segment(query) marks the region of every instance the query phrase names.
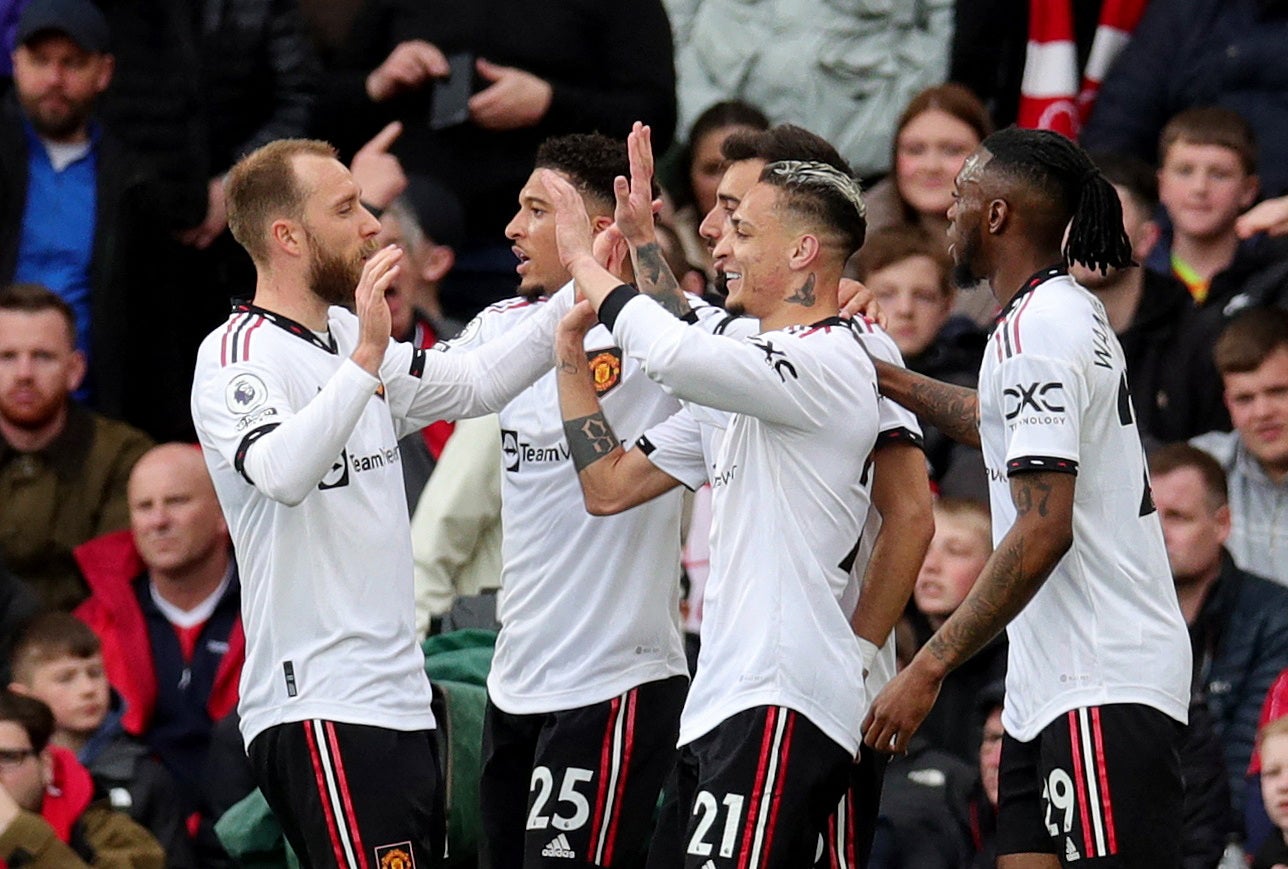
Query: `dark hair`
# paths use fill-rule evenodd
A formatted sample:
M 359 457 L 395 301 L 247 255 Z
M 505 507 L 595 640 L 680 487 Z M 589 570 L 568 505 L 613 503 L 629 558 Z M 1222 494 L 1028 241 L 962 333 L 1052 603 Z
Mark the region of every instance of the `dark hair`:
M 1105 152 L 1094 152 L 1089 154 L 1092 161 L 1110 183 L 1125 190 L 1140 209 L 1148 216 L 1152 217 L 1159 204 L 1157 175 L 1154 169 L 1146 162 L 1136 157 L 1124 154 Z
M 926 88 L 912 98 L 897 121 L 891 141 L 891 170 L 897 165 L 898 139 L 903 130 L 914 119 L 929 110 L 937 110 L 947 113 L 971 128 L 981 142 L 994 131 L 993 121 L 987 109 L 979 98 L 967 87 L 958 83 L 950 82 Z M 902 209 L 905 222 L 914 222 L 919 218 L 916 210 L 899 195 L 896 183 L 896 193 Z
M 629 162 L 625 141 L 615 140 L 598 133 L 565 135 L 545 140 L 538 148 L 535 160 L 535 167 L 555 170 L 564 174 L 584 197 L 591 199 L 600 209 L 611 213 L 615 206 L 614 181 L 616 176 L 629 176 Z
M 804 161 L 824 163 L 847 175 L 854 175 L 851 168 L 832 145 L 818 135 L 795 125 L 781 124 L 762 131 L 738 131 L 726 138 L 721 149 L 722 155 L 731 162 L 747 160 L 762 160 L 768 163 L 787 161 Z
M 34 314 L 50 311 L 58 313 L 66 323 L 70 344 L 75 347 L 77 332 L 75 312 L 68 302 L 45 286 L 34 283 L 14 283 L 4 286 L 0 291 L 0 311 L 7 311 Z
M 270 249 L 266 231 L 273 221 L 279 217 L 300 218 L 308 192 L 300 183 L 294 164 L 295 156 L 306 155 L 337 159 L 336 149 L 326 142 L 308 139 L 282 139 L 268 143 L 238 160 L 226 176 L 224 183 L 230 232 L 256 262 L 265 263 Z
M 1107 273 L 1108 269 L 1133 265 L 1130 242 L 1125 233 L 1120 201 L 1113 187 L 1075 142 L 1054 131 L 1023 129 L 1013 126 L 992 134 L 981 144 L 991 155 L 984 172 L 1000 173 L 1026 186 L 1047 204 L 1046 220 L 1041 213 L 1032 215 L 1035 227 L 1047 233 L 1047 241 L 1058 243 L 1067 226 L 1069 236 L 1062 253 L 1067 263 L 1080 263 L 1090 269 Z
M 1223 328 L 1214 345 L 1213 358 L 1219 372 L 1223 375 L 1233 373 L 1247 373 L 1259 368 L 1271 354 L 1280 348 L 1288 346 L 1288 312 L 1278 308 L 1253 308 L 1239 313 Z
M 756 107 L 737 99 L 716 102 L 698 115 L 691 127 L 687 141 L 679 150 L 673 161 L 667 161 L 672 170 L 668 176 L 672 182 L 668 183 L 676 208 L 684 207 L 695 201 L 690 178 L 697 144 L 711 132 L 730 127 L 742 127 L 757 131 L 767 129 L 770 125 L 768 118 Z
M 1160 167 L 1166 160 L 1167 154 L 1171 147 L 1178 142 L 1200 145 L 1214 145 L 1233 150 L 1239 158 L 1244 171 L 1249 175 L 1256 174 L 1257 168 L 1258 150 L 1254 131 L 1248 121 L 1236 111 L 1220 106 L 1202 106 L 1184 110 L 1172 117 L 1160 133 L 1158 158 Z
M 914 225 L 894 225 L 869 235 L 853 261 L 859 281 L 865 281 L 875 272 L 916 256 L 928 256 L 940 271 L 940 291 L 945 296 L 953 295 L 953 287 L 949 280 L 952 264 L 943 243 L 935 241 L 924 228 Z
M 1177 442 L 1158 447 L 1149 453 L 1147 464 L 1151 477 L 1156 477 L 1186 468 L 1192 468 L 1200 474 L 1211 504 L 1215 508 L 1226 504 L 1228 500 L 1227 487 L 1227 475 L 1217 460 L 1208 453 L 1185 442 Z
M 858 183 L 850 174 L 828 164 L 809 161 L 790 160 L 768 163 L 763 170 L 759 180 L 779 189 L 786 199 L 781 203 L 818 227 L 836 236 L 836 242 L 843 252 L 843 261 L 862 246 L 866 232 L 865 208 Z
M 66 612 L 50 612 L 35 616 L 20 630 L 13 645 L 11 655 L 11 667 L 16 680 L 29 685 L 34 667 L 61 657 L 85 659 L 101 652 L 101 643 L 94 631 L 78 618 Z
M 39 700 L 16 693 L 6 688 L 0 690 L 0 721 L 12 722 L 21 726 L 26 733 L 34 751 L 41 752 L 47 747 L 54 731 L 55 723 L 54 717 L 48 706 Z

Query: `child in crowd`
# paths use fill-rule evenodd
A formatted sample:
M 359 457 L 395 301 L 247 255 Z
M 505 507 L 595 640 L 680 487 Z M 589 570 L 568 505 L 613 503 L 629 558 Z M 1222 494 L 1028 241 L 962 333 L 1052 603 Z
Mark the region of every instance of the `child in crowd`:
M 914 588 L 914 626 L 921 644 L 953 613 L 969 593 L 992 551 L 991 521 L 988 509 L 983 503 L 963 499 L 943 498 L 936 502 L 934 509 L 935 531 Z M 1007 644 L 1002 633 L 967 663 L 953 672 L 945 681 L 935 705 L 919 731 L 933 746 L 950 752 L 969 765 L 978 762 L 979 728 L 975 713 L 980 690 L 1005 676 Z
M 1241 251 L 1236 226 L 1237 217 L 1254 203 L 1260 186 L 1256 172 L 1256 143 L 1251 126 L 1238 113 L 1226 108 L 1210 106 L 1184 110 L 1169 121 L 1160 135 L 1158 182 L 1159 199 L 1171 224 L 1171 242 L 1157 245 L 1148 263 L 1158 271 L 1171 272 L 1187 286 L 1197 305 L 1222 304 L 1241 289 L 1243 269 L 1234 267 Z
M 96 798 L 107 798 L 112 806 L 148 829 L 166 849 L 168 867 L 196 866 L 172 778 L 142 743 L 127 734 L 122 727 L 124 705 L 109 685 L 104 672 L 100 639 L 84 623 L 67 613 L 55 612 L 38 616 L 19 634 L 13 649 L 11 690 L 40 700 L 50 708 L 55 718 L 51 743 L 70 750 L 89 771 L 94 781 Z
M 1261 788 L 1265 809 L 1276 830 L 1267 840 L 1258 852 L 1252 865 L 1254 869 L 1285 869 L 1288 865 L 1288 717 L 1280 717 L 1263 726 L 1258 735 L 1258 748 L 1261 764 Z

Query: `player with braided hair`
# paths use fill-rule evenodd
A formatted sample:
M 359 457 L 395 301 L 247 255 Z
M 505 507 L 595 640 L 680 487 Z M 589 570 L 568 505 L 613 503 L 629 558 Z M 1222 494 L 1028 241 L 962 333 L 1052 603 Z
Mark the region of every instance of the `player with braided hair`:
M 933 703 L 944 677 L 1005 628 L 1010 638 L 998 815 L 999 867 L 1022 869 L 1062 865 L 1173 868 L 1179 865 L 1182 787 L 1176 750 L 1179 728 L 1187 719 L 1191 657 L 1185 625 L 1179 612 L 1129 395 L 1123 354 L 1100 302 L 1066 274 L 1069 261 L 1100 269 L 1131 264 L 1117 194 L 1076 144 L 1054 133 L 1011 128 L 991 135 L 965 163 L 956 180 L 949 233 L 958 284 L 987 281 L 1002 308 L 981 364 L 978 393 L 877 363 L 881 391 L 964 442 L 982 446 L 990 482 L 995 548 L 972 592 L 905 669 L 876 697 L 864 729 L 868 745 L 903 752 Z

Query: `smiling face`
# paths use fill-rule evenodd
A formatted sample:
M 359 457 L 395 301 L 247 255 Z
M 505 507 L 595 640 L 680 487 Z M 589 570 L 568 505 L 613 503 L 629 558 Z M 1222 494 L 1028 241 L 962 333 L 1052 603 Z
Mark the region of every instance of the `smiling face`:
M 1239 156 L 1233 149 L 1217 144 L 1194 144 L 1181 139 L 1168 148 L 1158 175 L 1160 199 L 1174 225 L 1176 233 L 1202 240 L 1214 240 L 1233 233 L 1234 220 L 1253 203 L 1258 189 L 1257 179 L 1246 172 Z
M 715 202 L 700 224 L 699 233 L 713 252 L 713 264 L 717 276 L 716 281 L 717 287 L 723 292 L 727 292 L 725 272 L 723 262 L 714 258 L 714 249 L 725 234 L 732 232 L 731 217 L 747 193 L 757 182 L 766 164 L 762 159 L 740 161 L 730 164 L 725 171 L 718 185 Z
M 951 204 L 953 182 L 965 159 L 981 143 L 973 128 L 950 113 L 936 108 L 930 108 L 912 118 L 898 133 L 895 151 L 895 178 L 900 195 L 916 212 L 937 217 L 945 212 Z
M 725 272 L 728 291 L 727 308 L 732 314 L 763 318 L 775 308 L 781 299 L 790 293 L 793 274 L 788 261 L 799 235 L 792 227 L 781 219 L 778 203 L 780 194 L 776 188 L 764 183 L 756 183 L 745 195 L 730 218 L 731 229 L 716 246 L 714 256 Z

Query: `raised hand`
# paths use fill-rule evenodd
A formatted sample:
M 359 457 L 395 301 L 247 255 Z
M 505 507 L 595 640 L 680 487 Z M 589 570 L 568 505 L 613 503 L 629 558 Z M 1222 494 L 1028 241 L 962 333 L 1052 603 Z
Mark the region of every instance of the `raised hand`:
M 661 204 L 652 199 L 652 184 L 654 173 L 654 159 L 651 144 L 651 128 L 637 121 L 626 139 L 630 169 L 630 179 L 619 176 L 614 181 L 614 190 L 616 201 L 614 219 L 626 240 L 634 249 L 654 240 L 654 214 Z
M 629 254 L 629 249 L 625 239 L 616 224 L 611 224 L 594 237 L 592 247 L 593 256 L 597 263 L 616 275 L 621 274 L 623 265 Z
M 395 121 L 387 125 L 355 153 L 350 169 L 361 191 L 363 202 L 381 210 L 387 208 L 408 187 L 408 179 L 398 158 L 388 151 L 403 130 L 401 122 Z
M 870 290 L 861 282 L 843 277 L 839 282 L 838 295 L 841 316 L 848 318 L 859 315 L 875 322 L 883 328 L 887 326 L 886 315 Z
M 471 120 L 480 127 L 491 130 L 508 130 L 534 126 L 544 117 L 552 102 L 553 90 L 548 82 L 533 74 L 518 68 L 498 65 L 481 58 L 476 61 L 476 69 L 481 77 L 492 83 L 471 97 L 468 102 Z
M 1236 220 L 1236 231 L 1240 238 L 1248 238 L 1258 233 L 1264 232 L 1274 236 L 1288 234 L 1288 195 L 1264 201 L 1255 206 Z
M 359 320 L 359 342 L 352 355 L 353 361 L 373 375 L 377 374 L 390 340 L 391 317 L 385 293 L 399 272 L 403 251 L 395 245 L 388 245 L 369 257 L 364 265 L 355 293 L 355 312 Z
M 552 170 L 542 169 L 541 180 L 549 193 L 555 212 L 556 239 L 561 263 L 572 273 L 577 262 L 585 258 L 593 258 L 593 246 L 591 225 L 583 200 L 571 183 Z
M 374 102 L 383 102 L 402 92 L 418 89 L 431 79 L 445 77 L 450 74 L 450 67 L 440 48 L 424 40 L 410 40 L 398 44 L 383 63 L 368 75 L 365 86 L 369 98 Z

